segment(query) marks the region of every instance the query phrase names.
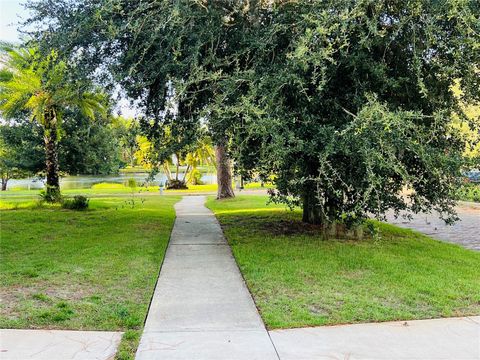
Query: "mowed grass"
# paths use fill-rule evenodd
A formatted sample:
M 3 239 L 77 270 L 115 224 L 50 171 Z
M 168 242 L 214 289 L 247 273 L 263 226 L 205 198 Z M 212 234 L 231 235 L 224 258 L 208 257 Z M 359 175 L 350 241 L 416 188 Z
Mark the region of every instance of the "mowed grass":
M 279 205 L 265 206 L 267 198 L 262 196 L 240 196 L 232 200 L 216 201 L 212 196 L 206 205 L 215 212 L 232 247 L 234 255 L 265 322 L 270 329 L 336 324 L 434 318 L 480 314 L 480 253 L 464 249 L 458 246 L 437 241 L 413 231 L 375 222 L 380 235 L 359 240 L 323 239 L 319 231 L 300 222 L 301 217 L 299 211 L 292 212 Z
M 142 328 L 175 217 L 173 205 L 180 198 L 173 196 L 166 197 L 152 196 L 145 199 L 143 204 L 138 197 L 134 207 L 124 199 L 115 197 L 90 200 L 90 208 L 85 211 L 62 210 L 58 207 L 20 209 L 0 211 L 1 223 L 1 243 L 0 284 L 2 301 L 0 307 L 0 328 L 27 328 L 95 330 L 133 330 Z
M 62 194 L 67 197 L 71 197 L 75 195 L 82 195 L 99 197 L 104 196 L 110 197 L 113 196 L 118 197 L 131 196 L 132 192 L 136 195 L 137 196 L 142 196 L 159 195 L 160 191 L 158 186 L 138 186 L 133 190 L 126 185 L 115 183 L 101 183 L 93 185 L 90 189 L 67 189 L 62 191 Z M 26 190 L 14 189 L 0 193 L 0 201 L 6 203 L 10 203 L 18 201 L 24 201 L 30 199 L 40 199 L 40 190 Z M 189 189 L 185 190 L 164 190 L 164 194 L 175 195 L 175 194 L 194 193 L 202 193 L 215 192 L 217 189 L 217 185 L 208 184 L 206 185 L 188 185 Z
M 103 183 L 94 184 L 91 188 L 85 189 L 66 189 L 61 192 L 65 197 L 72 197 L 76 195 L 82 195 L 98 197 L 129 197 L 133 193 L 137 196 L 145 196 L 158 195 L 160 190 L 158 185 L 144 186 L 139 185 L 133 189 L 123 184 L 103 182 Z M 0 193 L 0 210 L 32 207 L 32 204 L 27 204 L 27 202 L 38 202 L 40 199 L 40 190 L 9 189 Z M 188 189 L 177 190 L 171 189 L 162 191 L 166 195 L 182 195 L 200 193 L 215 193 L 218 189 L 217 184 L 210 184 L 196 185 L 188 184 Z M 245 184 L 245 190 L 266 190 L 274 187 L 271 183 L 251 182 Z

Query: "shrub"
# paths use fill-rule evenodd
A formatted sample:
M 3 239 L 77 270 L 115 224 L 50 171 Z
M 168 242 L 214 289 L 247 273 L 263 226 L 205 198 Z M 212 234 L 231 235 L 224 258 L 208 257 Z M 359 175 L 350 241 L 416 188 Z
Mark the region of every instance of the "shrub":
M 190 177 L 190 181 L 192 185 L 201 185 L 205 184 L 201 181 L 202 176 L 201 172 L 197 169 L 195 169 L 191 172 Z
M 62 206 L 64 209 L 77 210 L 84 210 L 88 208 L 89 204 L 89 199 L 86 197 L 81 195 L 77 195 L 72 199 L 67 199 L 63 201 Z
M 127 185 L 132 191 L 136 191 L 135 190 L 137 186 L 137 183 L 135 179 L 133 178 L 129 178 L 127 184 Z
M 464 183 L 458 190 L 457 194 L 457 198 L 460 200 L 467 201 L 480 202 L 480 184 L 472 183 Z

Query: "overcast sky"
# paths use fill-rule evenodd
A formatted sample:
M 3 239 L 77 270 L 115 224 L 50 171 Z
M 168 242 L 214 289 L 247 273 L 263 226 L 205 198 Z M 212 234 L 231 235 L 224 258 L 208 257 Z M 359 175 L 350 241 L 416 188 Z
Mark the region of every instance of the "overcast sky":
M 19 22 L 28 18 L 28 11 L 25 10 L 21 4 L 25 1 L 23 0 L 0 0 L 0 40 L 10 42 L 19 42 L 21 35 L 17 30 Z M 135 117 L 135 111 L 130 106 L 128 100 L 121 100 L 118 109 L 124 117 Z

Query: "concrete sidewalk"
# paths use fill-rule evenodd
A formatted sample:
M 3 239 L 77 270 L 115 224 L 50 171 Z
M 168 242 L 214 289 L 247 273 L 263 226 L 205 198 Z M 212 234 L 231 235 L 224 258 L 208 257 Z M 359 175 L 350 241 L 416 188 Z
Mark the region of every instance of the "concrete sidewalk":
M 174 359 L 205 360 L 225 359 L 234 360 L 261 360 L 278 359 L 276 352 L 230 251 L 216 218 L 204 205 L 205 196 L 187 196 L 175 205 L 177 217 L 163 264 L 136 357 L 137 360 L 157 359 L 170 360 Z
M 270 335 L 282 360 L 328 360 L 333 359 L 366 360 L 480 360 L 480 316 L 475 317 L 454 318 L 362 324 L 331 326 L 270 331 Z
M 122 332 L 84 331 L 54 330 L 30 330 L 0 329 L 0 359 L 5 360 L 24 360 L 28 359 L 41 360 L 113 360 L 122 336 Z
M 161 359 L 166 360 L 271 360 L 325 360 L 329 359 L 400 360 L 480 360 L 480 317 L 475 317 L 334 326 L 281 330 L 267 332 L 241 276 L 217 220 L 203 204 L 206 199 L 202 196 L 187 196 L 176 205 L 177 217 L 136 357 L 137 360 Z

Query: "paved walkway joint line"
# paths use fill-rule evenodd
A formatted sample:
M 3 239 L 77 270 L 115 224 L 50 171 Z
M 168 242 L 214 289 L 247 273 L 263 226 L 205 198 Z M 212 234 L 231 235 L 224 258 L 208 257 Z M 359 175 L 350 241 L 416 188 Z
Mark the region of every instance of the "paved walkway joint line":
M 137 360 L 159 359 L 166 360 L 182 359 L 187 360 L 215 359 L 244 360 L 278 360 L 278 356 L 251 297 L 246 287 L 216 218 L 204 205 L 205 196 L 188 196 L 175 205 L 177 216 L 171 237 L 138 350 L 136 356 Z

